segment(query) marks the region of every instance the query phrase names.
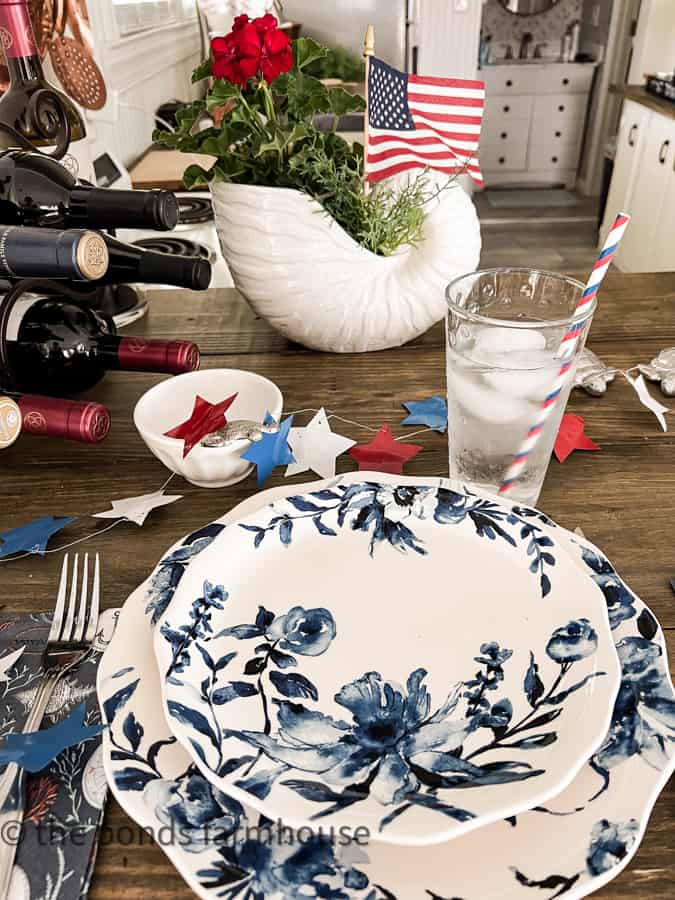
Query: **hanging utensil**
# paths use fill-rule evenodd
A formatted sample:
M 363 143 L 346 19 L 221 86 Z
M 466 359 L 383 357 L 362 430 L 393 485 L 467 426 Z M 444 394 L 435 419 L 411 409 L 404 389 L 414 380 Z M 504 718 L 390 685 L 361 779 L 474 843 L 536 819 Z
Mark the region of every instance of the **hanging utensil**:
M 81 45 L 89 54 L 93 59 L 95 50 L 93 34 L 86 6 L 86 0 L 66 0 L 67 4 L 67 8 L 66 17 L 75 41 Z
M 67 93 L 78 103 L 86 109 L 99 110 L 105 105 L 107 97 L 105 82 L 99 67 L 83 45 L 73 38 L 64 37 L 66 21 L 64 0 L 57 0 L 56 27 L 57 36 L 50 42 L 49 48 L 51 61 L 56 74 Z
M 54 32 L 55 24 L 55 12 L 54 0 L 29 0 L 29 10 L 39 54 L 41 58 L 45 57 L 49 48 L 49 42 Z

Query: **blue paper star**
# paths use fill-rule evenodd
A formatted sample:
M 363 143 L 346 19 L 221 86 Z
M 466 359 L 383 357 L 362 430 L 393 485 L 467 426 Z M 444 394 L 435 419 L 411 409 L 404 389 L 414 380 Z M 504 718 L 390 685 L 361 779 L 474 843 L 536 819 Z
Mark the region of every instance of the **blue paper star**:
M 23 526 L 0 533 L 0 538 L 3 542 L 0 548 L 0 558 L 21 552 L 33 553 L 44 555 L 47 544 L 51 536 L 67 525 L 77 520 L 77 517 L 56 519 L 50 515 L 33 521 Z
M 82 703 L 71 712 L 69 716 L 53 727 L 32 733 L 14 733 L 7 735 L 0 749 L 0 766 L 13 761 L 22 768 L 32 773 L 41 771 L 65 749 L 97 736 L 103 729 L 103 725 L 85 726 L 86 703 Z
M 287 441 L 293 419 L 292 415 L 280 423 L 278 432 L 274 434 L 264 434 L 261 440 L 252 444 L 240 457 L 254 463 L 257 469 L 257 483 L 260 488 L 269 477 L 275 467 L 290 464 L 296 462 Z M 264 420 L 264 424 L 274 424 L 275 420 L 268 411 Z
M 442 396 L 434 395 L 422 401 L 412 401 L 403 403 L 410 414 L 400 424 L 405 425 L 424 425 L 440 433 L 447 431 L 448 413 L 446 400 Z

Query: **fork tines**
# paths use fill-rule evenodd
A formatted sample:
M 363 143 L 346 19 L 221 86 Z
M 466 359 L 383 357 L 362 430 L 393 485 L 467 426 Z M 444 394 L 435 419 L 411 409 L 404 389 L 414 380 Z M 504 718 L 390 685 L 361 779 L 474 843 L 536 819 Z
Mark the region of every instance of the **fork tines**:
M 66 600 L 68 581 L 69 554 L 64 557 L 55 610 L 48 640 L 49 642 L 84 643 L 91 644 L 95 636 L 99 613 L 100 573 L 98 552 L 95 558 L 94 573 L 90 599 L 88 602 L 88 585 L 89 553 L 84 555 L 79 608 L 77 603 L 78 585 L 79 554 L 75 553 L 69 598 L 66 610 Z

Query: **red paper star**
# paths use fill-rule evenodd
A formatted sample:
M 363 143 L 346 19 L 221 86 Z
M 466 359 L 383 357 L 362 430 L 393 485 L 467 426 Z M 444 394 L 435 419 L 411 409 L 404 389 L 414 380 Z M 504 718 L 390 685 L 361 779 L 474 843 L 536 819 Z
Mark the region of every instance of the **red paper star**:
M 353 447 L 347 452 L 357 461 L 360 471 L 371 470 L 394 474 L 402 474 L 403 465 L 419 453 L 424 448 L 418 445 L 406 444 L 394 440 L 389 426 L 384 424 L 370 443 Z
M 581 416 L 573 414 L 565 414 L 562 419 L 559 431 L 554 446 L 554 452 L 560 464 L 575 450 L 598 450 L 602 448 L 591 440 L 584 432 L 585 421 Z
M 199 443 L 204 436 L 223 427 L 227 424 L 225 413 L 237 397 L 237 393 L 214 405 L 197 394 L 190 418 L 166 432 L 165 436 L 184 440 L 183 459 L 187 456 L 194 446 Z

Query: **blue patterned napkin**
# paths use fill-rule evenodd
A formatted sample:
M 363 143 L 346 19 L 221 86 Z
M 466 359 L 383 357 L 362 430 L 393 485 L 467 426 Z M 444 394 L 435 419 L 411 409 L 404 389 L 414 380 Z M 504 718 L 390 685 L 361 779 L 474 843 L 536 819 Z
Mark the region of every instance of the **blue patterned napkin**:
M 66 749 L 41 772 L 26 776 L 26 798 L 23 822 L 9 896 L 30 900 L 80 900 L 86 896 L 93 869 L 107 788 L 102 761 L 101 740 L 99 736 Z M 16 618 L 0 617 L 0 659 L 25 644 L 24 652 L 4 675 L 0 664 L 0 738 L 21 729 L 29 711 L 39 683 L 42 654 L 50 626 L 51 615 L 39 614 Z M 51 727 L 69 715 L 79 704 L 86 703 L 86 725 L 94 725 L 100 721 L 95 685 L 99 659 L 112 635 L 118 614 L 109 610 L 101 614 L 93 655 L 59 683 L 48 705 L 42 728 Z

